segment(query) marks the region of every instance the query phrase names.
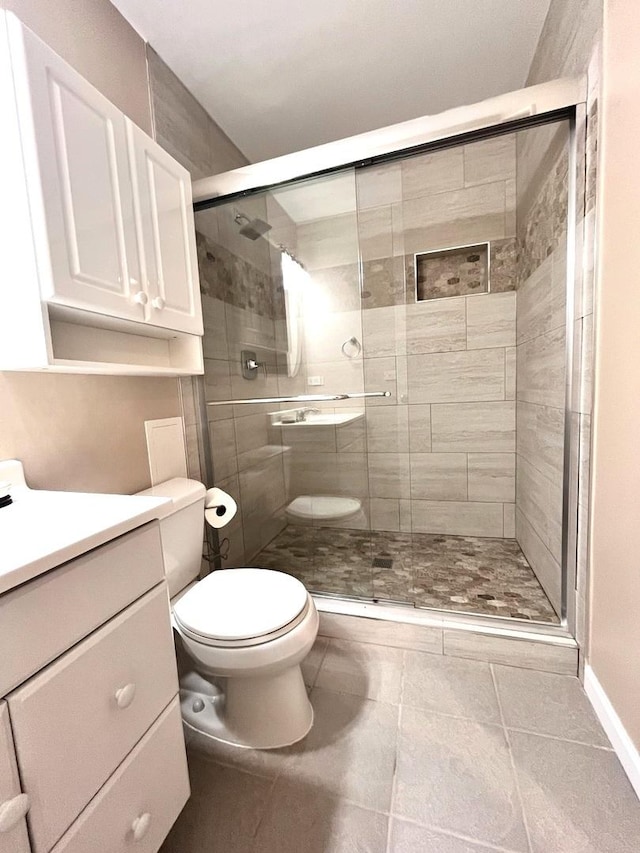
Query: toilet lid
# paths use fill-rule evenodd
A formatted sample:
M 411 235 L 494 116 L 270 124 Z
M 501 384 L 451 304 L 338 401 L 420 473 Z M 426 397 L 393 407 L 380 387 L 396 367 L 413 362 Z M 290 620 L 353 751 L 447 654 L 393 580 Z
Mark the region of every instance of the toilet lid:
M 287 507 L 287 513 L 293 516 L 308 520 L 333 520 L 349 518 L 358 513 L 362 507 L 361 501 L 356 498 L 333 496 L 317 496 L 301 495 L 293 500 Z
M 303 584 L 295 578 L 287 574 L 271 570 L 254 568 L 240 568 L 215 571 L 193 586 L 175 604 L 173 610 L 176 620 L 190 632 L 204 638 L 228 642 L 262 637 L 277 631 L 296 619 L 306 607 L 308 594 Z

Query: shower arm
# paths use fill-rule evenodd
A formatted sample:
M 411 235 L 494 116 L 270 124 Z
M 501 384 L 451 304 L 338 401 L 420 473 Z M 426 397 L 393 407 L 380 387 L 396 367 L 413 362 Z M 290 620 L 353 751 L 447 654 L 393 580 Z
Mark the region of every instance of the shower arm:
M 267 403 L 271 404 L 284 403 L 328 402 L 352 399 L 357 399 L 379 397 L 390 397 L 392 392 L 386 391 L 377 391 L 375 392 L 359 392 L 331 395 L 304 395 L 292 396 L 251 398 L 224 400 L 220 401 L 208 402 L 207 406 L 240 405 L 246 404 Z

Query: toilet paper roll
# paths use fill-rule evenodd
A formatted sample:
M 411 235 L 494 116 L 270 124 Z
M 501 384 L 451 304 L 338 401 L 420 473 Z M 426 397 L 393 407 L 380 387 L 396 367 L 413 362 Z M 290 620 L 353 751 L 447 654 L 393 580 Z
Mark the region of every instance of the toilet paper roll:
M 205 497 L 205 521 L 212 527 L 218 529 L 224 527 L 230 522 L 237 512 L 237 505 L 233 498 L 222 489 L 216 487 L 208 490 Z

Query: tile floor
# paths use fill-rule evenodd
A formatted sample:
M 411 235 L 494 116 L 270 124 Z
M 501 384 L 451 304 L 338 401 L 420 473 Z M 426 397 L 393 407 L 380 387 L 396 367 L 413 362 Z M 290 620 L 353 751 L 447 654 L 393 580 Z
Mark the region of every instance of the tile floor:
M 190 738 L 189 750 L 192 796 L 162 849 L 162 853 L 484 853 L 636 853 L 640 848 L 640 805 L 576 678 L 382 646 L 319 638 L 303 667 L 316 717 L 311 734 L 296 747 L 268 752 L 233 749 L 197 736 Z
M 409 603 L 416 606 L 504 616 L 528 620 L 558 623 L 558 618 L 517 542 L 509 539 L 467 537 L 429 534 L 409 534 L 289 525 L 252 560 L 252 564 L 292 573 L 312 591 Z

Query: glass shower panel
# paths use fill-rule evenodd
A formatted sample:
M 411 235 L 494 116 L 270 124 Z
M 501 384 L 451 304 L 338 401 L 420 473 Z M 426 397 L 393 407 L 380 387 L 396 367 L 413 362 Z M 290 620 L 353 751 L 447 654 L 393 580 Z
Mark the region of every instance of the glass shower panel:
M 566 120 L 297 182 L 223 203 L 196 214 L 205 324 L 205 380 L 216 483 L 234 495 L 241 510 L 225 532 L 231 545 L 227 566 L 256 565 L 293 573 L 313 592 L 410 606 L 557 623 L 562 613 L 562 550 L 567 342 L 567 249 L 570 127 Z
M 255 564 L 295 574 L 313 591 L 372 598 L 372 583 L 364 393 L 367 386 L 364 371 L 359 248 L 354 170 L 348 170 L 325 178 L 301 182 L 196 213 L 205 321 L 205 378 L 208 403 L 245 399 L 253 402 L 208 406 L 215 481 L 237 498 L 240 511 L 227 531 L 231 551 L 226 565 Z
M 364 376 L 396 377 L 393 397 L 366 402 L 374 596 L 426 607 L 557 623 L 561 610 L 561 551 L 566 339 L 566 276 L 569 125 L 568 121 L 436 150 L 356 171 L 363 282 Z

